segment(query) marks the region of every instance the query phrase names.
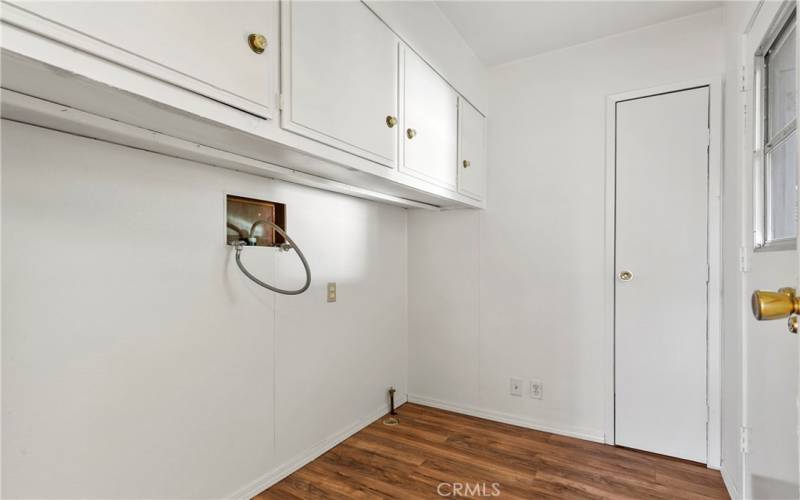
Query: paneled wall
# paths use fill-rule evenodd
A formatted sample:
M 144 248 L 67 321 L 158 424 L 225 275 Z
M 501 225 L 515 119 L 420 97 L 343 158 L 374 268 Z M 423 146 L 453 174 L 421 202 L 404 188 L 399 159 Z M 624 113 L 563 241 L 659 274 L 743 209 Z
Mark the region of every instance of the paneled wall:
M 406 211 L 397 208 L 10 122 L 4 121 L 2 157 L 2 288 L 3 496 L 46 498 L 217 498 L 251 494 L 386 411 L 386 390 L 393 384 L 404 395 L 407 375 Z M 305 252 L 314 274 L 311 289 L 299 296 L 277 296 L 248 281 L 235 265 L 231 248 L 225 245 L 224 202 L 226 193 L 287 203 L 288 231 Z M 303 270 L 294 253 L 256 247 L 245 251 L 244 260 L 254 273 L 285 287 L 303 283 Z M 338 283 L 338 302 L 326 303 L 326 282 Z
M 721 13 L 719 9 L 506 64 L 490 70 L 488 210 L 441 213 L 411 212 L 409 218 L 409 398 L 521 424 L 597 440 L 604 438 L 608 346 L 602 327 L 605 299 L 604 252 L 604 210 L 606 97 L 613 94 L 723 73 L 724 51 Z M 529 399 L 527 383 L 522 398 L 509 395 L 509 378 L 541 379 L 544 399 Z

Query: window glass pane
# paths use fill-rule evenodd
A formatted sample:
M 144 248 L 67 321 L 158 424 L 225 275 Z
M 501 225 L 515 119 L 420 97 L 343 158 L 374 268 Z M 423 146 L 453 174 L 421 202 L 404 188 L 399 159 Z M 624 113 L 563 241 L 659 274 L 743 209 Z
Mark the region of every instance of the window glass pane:
M 768 88 L 767 92 L 768 110 L 768 141 L 795 118 L 796 112 L 796 93 L 795 89 L 796 83 L 795 32 L 794 18 L 790 21 L 793 27 L 782 34 L 770 50 L 767 56 L 766 62 L 768 70 L 767 81 Z
M 796 133 L 792 135 L 774 149 L 767 155 L 767 178 L 766 203 L 768 208 L 767 227 L 768 241 L 795 238 L 797 223 L 797 146 Z

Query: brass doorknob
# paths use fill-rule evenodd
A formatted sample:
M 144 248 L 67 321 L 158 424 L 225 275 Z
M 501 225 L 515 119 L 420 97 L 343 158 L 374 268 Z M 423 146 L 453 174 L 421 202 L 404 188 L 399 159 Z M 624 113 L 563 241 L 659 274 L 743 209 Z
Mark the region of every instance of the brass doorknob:
M 468 160 L 463 160 L 463 167 L 465 168 L 469 168 L 471 166 L 471 162 Z
M 413 139 L 416 135 L 416 130 L 411 128 L 407 129 L 407 136 L 409 139 Z
M 393 128 L 397 123 L 397 118 L 393 116 L 390 115 L 386 117 L 386 123 L 389 128 Z
M 256 54 L 260 54 L 264 52 L 267 46 L 267 41 L 266 37 L 260 34 L 250 34 L 248 37 L 248 43 L 250 47 Z
M 769 320 L 785 318 L 800 313 L 800 299 L 797 298 L 795 288 L 780 288 L 777 292 L 759 290 L 753 291 L 751 302 L 752 310 L 754 315 L 757 320 Z
M 618 276 L 621 281 L 629 281 L 631 280 L 633 276 L 631 272 L 629 271 L 621 271 Z

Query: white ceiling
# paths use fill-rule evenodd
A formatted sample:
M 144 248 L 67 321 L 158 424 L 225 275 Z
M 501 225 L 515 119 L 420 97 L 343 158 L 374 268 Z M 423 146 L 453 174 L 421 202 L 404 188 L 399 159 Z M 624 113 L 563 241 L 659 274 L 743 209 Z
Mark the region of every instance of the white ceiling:
M 489 67 L 555 49 L 569 46 L 718 7 L 723 3 L 718 1 L 537 1 L 437 0 L 438 5 L 482 61 Z

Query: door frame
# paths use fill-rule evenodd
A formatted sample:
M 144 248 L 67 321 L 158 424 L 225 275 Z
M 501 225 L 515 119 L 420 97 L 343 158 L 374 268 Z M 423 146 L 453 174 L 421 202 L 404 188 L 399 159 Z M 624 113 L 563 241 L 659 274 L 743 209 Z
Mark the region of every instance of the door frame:
M 707 441 L 707 467 L 720 469 L 721 459 L 721 293 L 722 266 L 721 243 L 721 205 L 722 183 L 721 161 L 722 141 L 722 79 L 718 76 L 710 76 L 612 95 L 606 98 L 606 127 L 604 255 L 604 312 L 603 325 L 606 367 L 605 420 L 605 444 L 615 445 L 615 286 L 616 182 L 616 106 L 618 102 L 703 87 L 709 87 L 709 123 L 710 127 L 708 201 L 708 254 L 709 274 L 707 308 L 707 402 L 708 406 Z

